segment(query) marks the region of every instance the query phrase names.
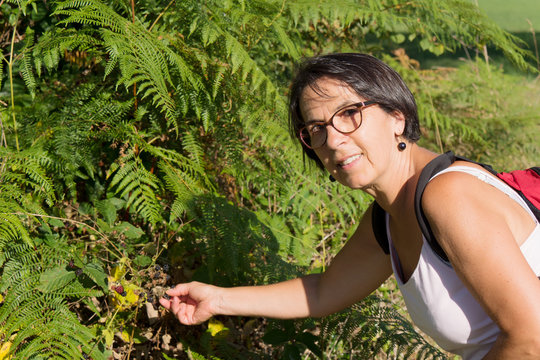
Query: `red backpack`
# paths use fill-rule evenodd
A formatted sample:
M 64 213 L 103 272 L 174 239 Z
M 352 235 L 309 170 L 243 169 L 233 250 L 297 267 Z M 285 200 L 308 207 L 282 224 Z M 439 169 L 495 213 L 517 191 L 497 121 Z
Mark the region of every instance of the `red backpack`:
M 436 240 L 429 225 L 428 221 L 421 207 L 421 201 L 423 193 L 428 182 L 434 175 L 448 167 L 457 160 L 471 162 L 479 165 L 502 180 L 516 191 L 526 203 L 539 222 L 540 222 L 540 167 L 534 167 L 524 170 L 518 170 L 507 173 L 498 173 L 491 166 L 473 161 L 466 158 L 454 155 L 453 152 L 449 151 L 430 161 L 422 171 L 418 181 L 415 196 L 415 211 L 418 222 L 424 236 L 431 247 L 434 251 L 444 262 L 448 263 L 448 258 Z M 385 212 L 375 201 L 372 211 L 372 225 L 373 231 L 378 242 L 385 253 L 389 255 L 389 248 L 386 230 L 386 217 Z

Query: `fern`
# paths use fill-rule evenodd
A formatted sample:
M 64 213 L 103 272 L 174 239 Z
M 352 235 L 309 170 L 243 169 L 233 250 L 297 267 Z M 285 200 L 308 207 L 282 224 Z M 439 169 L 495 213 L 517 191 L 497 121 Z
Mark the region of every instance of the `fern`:
M 142 99 L 148 98 L 166 113 L 167 123 L 176 125 L 176 105 L 170 94 L 172 81 L 171 70 L 176 72 L 193 87 L 200 90 L 200 83 L 199 76 L 193 71 L 182 57 L 170 50 L 164 42 L 157 39 L 158 34 L 149 33 L 141 23 L 132 23 L 118 14 L 110 7 L 100 1 L 88 1 L 84 2 L 60 2 L 56 10 L 57 15 L 68 16 L 60 23 L 69 24 L 79 24 L 96 26 L 101 30 L 94 33 L 110 57 L 104 74 L 110 75 L 117 64 L 122 74 L 117 83 L 129 87 L 135 84 Z M 57 47 L 65 46 L 65 42 L 60 42 Z
M 161 186 L 159 179 L 145 168 L 139 157 L 132 153 L 115 166 L 111 166 L 111 170 L 113 174 L 110 183 L 110 185 L 121 198 L 125 197 L 127 201 L 126 207 L 131 207 L 143 216 L 148 222 L 155 223 L 161 220 L 161 208 L 156 193 L 159 193 Z
M 2 165 L 0 169 L 0 240 L 0 250 L 10 242 L 15 242 L 20 239 L 30 246 L 34 245 L 27 227 L 34 218 L 25 214 L 41 215 L 45 213 L 39 204 L 43 201 L 52 206 L 56 199 L 52 182 L 46 173 L 46 169 L 41 165 L 46 162 L 47 155 L 38 147 L 25 150 L 20 152 L 0 147 L 0 159 L 2 159 Z M 27 193 L 25 189 L 31 189 L 32 195 Z M 28 219 L 26 223 L 23 219 Z
M 333 2 L 298 0 L 135 2 L 134 13 L 129 2 L 86 0 L 41 2 L 7 0 L 21 15 L 16 25 L 19 35 L 27 29 L 23 42 L 15 45 L 15 66 L 16 124 L 5 110 L 0 114 L 10 145 L 13 125 L 18 124 L 21 151 L 0 148 L 0 293 L 6 297 L 0 312 L 1 341 L 12 339 L 12 353 L 23 358 L 38 357 L 79 358 L 89 353 L 92 358 L 103 358 L 105 345 L 98 339 L 114 334 L 112 327 L 133 319 L 122 313 L 107 319 L 107 329 L 84 318 L 87 308 L 99 317 L 105 316 L 89 301 L 88 296 L 102 297 L 107 290 L 106 276 L 96 257 L 120 256 L 129 264 L 163 261 L 182 269 L 182 275 L 223 285 L 267 283 L 322 269 L 341 246 L 372 199 L 329 183 L 326 178 L 304 163 L 299 146 L 288 137 L 286 95 L 294 60 L 325 51 L 369 51 L 395 66 L 417 94 L 429 145 L 436 143 L 429 131 L 438 127 L 442 146 L 452 146 L 464 138 L 478 146 L 476 156 L 487 154 L 494 144 L 503 144 L 506 120 L 489 113 L 488 108 L 506 110 L 503 89 L 476 81 L 470 68 L 454 75 L 412 70 L 404 58 L 385 55 L 401 41 L 417 41 L 425 50 L 437 53 L 453 51 L 460 46 L 481 50 L 484 45 L 502 48 L 513 61 L 526 68 L 519 42 L 493 25 L 468 2 L 453 0 L 439 5 L 427 0 L 338 0 Z M 334 343 L 362 358 L 371 356 L 373 350 L 401 357 L 437 358 L 438 354 L 386 305 L 381 310 L 378 299 L 368 299 L 362 306 L 319 322 L 322 330 L 320 344 L 329 355 L 335 354 Z M 126 222 L 147 230 L 127 239 L 124 233 L 95 240 L 95 230 L 81 225 L 95 220 L 104 232 L 117 230 Z M 262 352 L 229 346 L 224 342 L 200 355 L 231 357 Z M 475 86 L 496 91 L 497 97 L 474 104 Z M 448 91 L 455 78 L 468 79 L 459 95 Z M 532 130 L 533 119 L 516 111 L 521 127 Z M 70 210 L 77 226 L 58 222 Z M 65 263 L 73 257 L 80 275 Z M 476 64 L 474 71 L 486 75 L 485 69 Z M 24 85 L 36 97 L 32 100 L 23 90 Z M 482 113 L 487 114 L 478 125 L 474 121 Z M 79 313 L 74 302 L 86 309 Z M 133 270 L 133 282 L 141 281 Z M 116 240 L 124 247 L 116 249 Z
M 164 180 L 167 187 L 175 196 L 174 201 L 171 206 L 171 212 L 170 221 L 183 218 L 187 211 L 192 210 L 191 205 L 194 195 L 199 195 L 204 192 L 204 188 L 197 186 L 198 180 L 192 177 L 186 172 L 180 172 L 169 163 L 165 162 L 160 162 L 160 168 L 164 175 Z
M 37 246 L 36 248 L 14 242 L 7 244 L 0 250 L 0 260 L 4 263 L 0 284 L 0 292 L 5 294 L 4 302 L 0 310 L 0 333 L 3 339 L 11 339 L 10 353 L 14 354 L 21 359 L 31 359 L 39 356 L 68 359 L 82 359 L 86 353 L 97 359 L 106 359 L 105 354 L 94 345 L 95 334 L 81 323 L 66 300 L 89 296 L 101 296 L 103 292 L 84 286 L 84 279 L 76 277 L 75 269 L 66 270 L 67 265 L 66 255 L 70 256 L 63 242 L 51 238 Z M 45 274 L 56 269 L 68 273 L 69 277 L 52 278 Z M 49 283 L 48 279 L 54 280 L 54 284 Z
M 29 27 L 26 32 L 25 37 L 25 42 L 23 50 L 21 50 L 22 55 L 21 74 L 24 80 L 26 85 L 30 91 L 30 92 L 34 97 L 37 84 L 33 72 L 33 70 L 30 52 L 28 50 L 33 46 L 34 38 L 34 34 L 33 30 Z
M 285 279 L 299 273 L 299 268 L 286 263 L 276 255 L 278 244 L 272 231 L 258 219 L 256 215 L 248 211 L 239 209 L 228 203 L 225 199 L 208 195 L 194 197 L 192 207 L 195 211 L 191 214 L 197 221 L 182 229 L 187 238 L 193 239 L 190 245 L 194 247 L 205 256 L 205 266 L 199 270 L 197 278 L 201 280 L 211 281 L 229 285 L 257 281 L 272 282 Z M 248 272 L 252 274 L 249 279 L 245 277 Z M 280 271 L 276 272 L 277 267 Z
M 55 200 L 54 188 L 42 165 L 44 161 L 46 164 L 48 160 L 43 160 L 48 156 L 38 147 L 31 148 L 21 152 L 17 152 L 4 148 L 0 148 L 0 156 L 4 162 L 4 168 L 0 175 L 1 185 L 0 192 L 3 186 L 10 186 L 4 183 L 14 182 L 23 186 L 27 186 L 33 190 L 35 194 L 43 199 L 51 206 Z M 4 196 L 10 196 L 10 193 L 4 194 Z
M 32 56 L 37 74 L 41 77 L 43 67 L 48 70 L 53 70 L 58 66 L 66 51 L 73 51 L 79 48 L 81 51 L 90 50 L 100 57 L 100 53 L 96 50 L 101 46 L 102 42 L 94 37 L 92 32 L 87 29 L 76 29 L 54 28 L 42 35 L 34 47 L 32 52 Z
M 319 336 L 321 350 L 331 359 L 338 350 L 341 343 L 348 343 L 347 348 L 353 348 L 359 358 L 371 358 L 377 353 L 395 354 L 396 358 L 403 359 L 447 359 L 446 355 L 425 340 L 413 327 L 410 322 L 399 313 L 382 298 L 370 296 L 357 305 L 343 312 L 327 317 L 321 321 L 321 332 Z

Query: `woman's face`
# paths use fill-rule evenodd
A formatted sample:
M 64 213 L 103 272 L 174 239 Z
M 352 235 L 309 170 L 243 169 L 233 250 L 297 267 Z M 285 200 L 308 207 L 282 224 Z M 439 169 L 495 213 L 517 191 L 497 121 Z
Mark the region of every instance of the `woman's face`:
M 331 175 L 344 185 L 352 188 L 365 189 L 376 185 L 385 170 L 397 158 L 399 137 L 403 132 L 405 122 L 401 114 L 388 114 L 376 104 L 362 108 L 362 122 L 359 128 L 348 134 L 340 133 L 330 125 L 326 126 L 327 136 L 326 143 L 314 150 L 319 158 Z M 300 108 L 305 122 L 316 121 L 327 122 L 337 110 L 351 104 L 372 100 L 362 98 L 347 85 L 337 80 L 329 78 L 321 78 L 316 82 L 323 95 L 318 94 L 310 87 L 305 88 L 300 99 Z

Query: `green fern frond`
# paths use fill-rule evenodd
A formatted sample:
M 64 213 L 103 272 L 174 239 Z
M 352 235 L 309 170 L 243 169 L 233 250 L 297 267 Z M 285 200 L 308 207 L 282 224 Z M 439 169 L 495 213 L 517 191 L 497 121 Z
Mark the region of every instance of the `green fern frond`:
M 111 8 L 102 2 L 93 0 L 84 2 L 76 1 L 66 1 L 58 3 L 54 13 L 58 15 L 68 16 L 59 22 L 59 24 L 69 24 L 73 23 L 98 26 L 111 30 L 116 33 L 121 33 L 125 31 L 125 26 L 129 24 L 129 20 L 119 15 Z
M 88 296 L 102 296 L 102 292 L 88 287 L 79 280 L 75 273 L 75 269 L 66 270 L 67 265 L 66 254 L 70 253 L 64 241 L 50 240 L 40 242 L 38 248 L 12 242 L 0 248 L 0 263 L 4 263 L 1 270 L 0 283 L 0 291 L 5 295 L 4 302 L 0 310 L 0 332 L 4 338 L 12 339 L 10 354 L 16 354 L 17 358 L 32 359 L 38 353 L 52 358 L 69 359 L 83 359 L 83 353 L 92 354 L 97 358 L 103 359 L 104 355 L 94 346 L 95 336 L 91 330 L 81 323 L 68 304 L 67 299 L 75 299 Z M 51 284 L 46 282 L 54 279 L 50 271 L 71 273 L 69 277 Z M 41 291 L 49 289 L 53 291 Z
M 37 85 L 33 72 L 32 60 L 31 53 L 28 49 L 32 48 L 34 41 L 34 31 L 29 27 L 28 27 L 25 34 L 25 44 L 23 49 L 21 50 L 22 56 L 20 69 L 22 77 L 33 98 L 35 96 L 35 92 Z
M 45 66 L 46 69 L 51 70 L 57 67 L 61 58 L 64 56 L 64 52 L 79 49 L 83 51 L 90 49 L 95 52 L 99 47 L 102 41 L 93 36 L 93 32 L 86 29 L 52 28 L 41 36 L 35 45 L 32 54 L 37 74 L 41 76 L 42 67 Z
M 286 122 L 284 121 L 286 112 L 285 107 L 272 108 L 263 106 L 255 107 L 254 104 L 248 103 L 238 109 L 238 117 L 242 123 L 246 133 L 250 135 L 248 139 L 251 143 L 259 142 L 270 147 L 277 147 L 290 148 L 296 146 L 292 142 L 288 133 Z M 297 153 L 290 152 L 289 155 L 284 154 L 289 159 L 294 156 L 298 158 Z M 284 98 L 280 102 L 284 105 Z
M 42 158 L 47 156 L 45 152 L 38 148 L 32 148 L 18 152 L 2 147 L 0 150 L 0 158 L 4 159 L 8 165 L 9 169 L 0 174 L 0 178 L 4 181 L 10 181 L 18 183 L 23 186 L 32 188 L 36 195 L 41 195 L 49 205 L 53 204 L 56 197 L 54 191 L 54 187 L 51 180 L 42 166 Z M 2 185 L 0 185 L 1 190 Z
M 146 169 L 139 158 L 132 155 L 120 164 L 111 167 L 111 172 L 115 174 L 111 178 L 110 186 L 121 198 L 126 196 L 127 200 L 126 207 L 131 207 L 151 223 L 155 223 L 161 220 L 161 207 L 156 194 L 160 192 L 161 186 L 159 179 L 153 174 Z
M 183 134 L 182 145 L 184 149 L 192 160 L 196 165 L 201 166 L 204 162 L 204 152 L 202 147 L 198 139 L 194 136 L 192 132 L 187 132 Z
M 11 241 L 16 241 L 21 238 L 25 243 L 31 246 L 34 245 L 28 232 L 27 226 L 21 221 L 20 217 L 11 213 L 15 207 L 16 203 L 7 203 L 3 202 L 0 205 L 0 236 L 5 239 Z
M 169 73 L 168 59 L 173 58 L 166 52 L 166 47 L 143 27 L 138 23 L 134 24 L 118 14 L 110 7 L 98 1 L 76 2 L 69 1 L 60 3 L 56 10 L 56 15 L 68 16 L 59 23 L 68 24 L 74 23 L 93 26 L 100 29 L 104 44 L 111 57 L 106 69 L 106 75 L 111 73 L 115 65 L 119 65 L 122 75 L 118 83 L 128 87 L 137 82 L 139 86 L 139 92 L 143 98 L 149 98 L 166 112 L 169 121 L 174 121 L 175 104 L 171 99 L 167 85 L 173 83 Z M 182 66 L 179 73 L 186 73 L 187 66 L 176 57 L 175 64 Z M 195 76 L 188 76 L 189 79 Z
M 178 218 L 182 218 L 186 212 L 190 210 L 194 194 L 199 194 L 203 192 L 203 188 L 199 185 L 197 179 L 192 177 L 186 172 L 174 167 L 170 163 L 162 161 L 160 164 L 160 170 L 164 174 L 163 178 L 166 186 L 175 196 L 175 200 L 171 206 L 171 221 Z
M 272 231 L 252 212 L 236 207 L 223 198 L 209 194 L 194 196 L 192 203 L 192 210 L 188 215 L 196 221 L 185 227 L 185 231 L 196 231 L 188 237 L 197 239 L 196 248 L 205 255 L 204 278 L 226 284 L 259 281 L 276 281 L 283 280 L 299 273 L 299 269 L 295 266 L 284 261 L 281 257 L 277 256 L 279 245 Z M 257 274 L 253 277 L 245 278 L 246 271 Z M 276 273 L 275 268 L 281 269 Z
M 414 328 L 411 323 L 407 320 L 383 299 L 371 295 L 359 304 L 354 306 L 350 309 L 328 317 L 322 320 L 320 333 L 321 347 L 331 357 L 340 342 L 347 343 L 347 348 L 354 349 L 360 358 L 371 358 L 380 353 L 389 355 L 394 354 L 399 354 L 400 358 L 429 359 L 445 359 L 446 355 L 437 348 L 427 342 Z

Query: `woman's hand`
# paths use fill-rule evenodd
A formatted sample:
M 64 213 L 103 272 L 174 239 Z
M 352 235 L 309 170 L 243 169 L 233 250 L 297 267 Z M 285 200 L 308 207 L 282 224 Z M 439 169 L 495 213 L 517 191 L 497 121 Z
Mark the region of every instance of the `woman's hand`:
M 219 303 L 219 292 L 220 288 L 215 286 L 197 282 L 178 284 L 175 288 L 171 289 L 166 292 L 170 299 L 160 298 L 159 303 L 173 313 L 183 325 L 193 325 L 202 323 L 218 313 L 217 306 Z

